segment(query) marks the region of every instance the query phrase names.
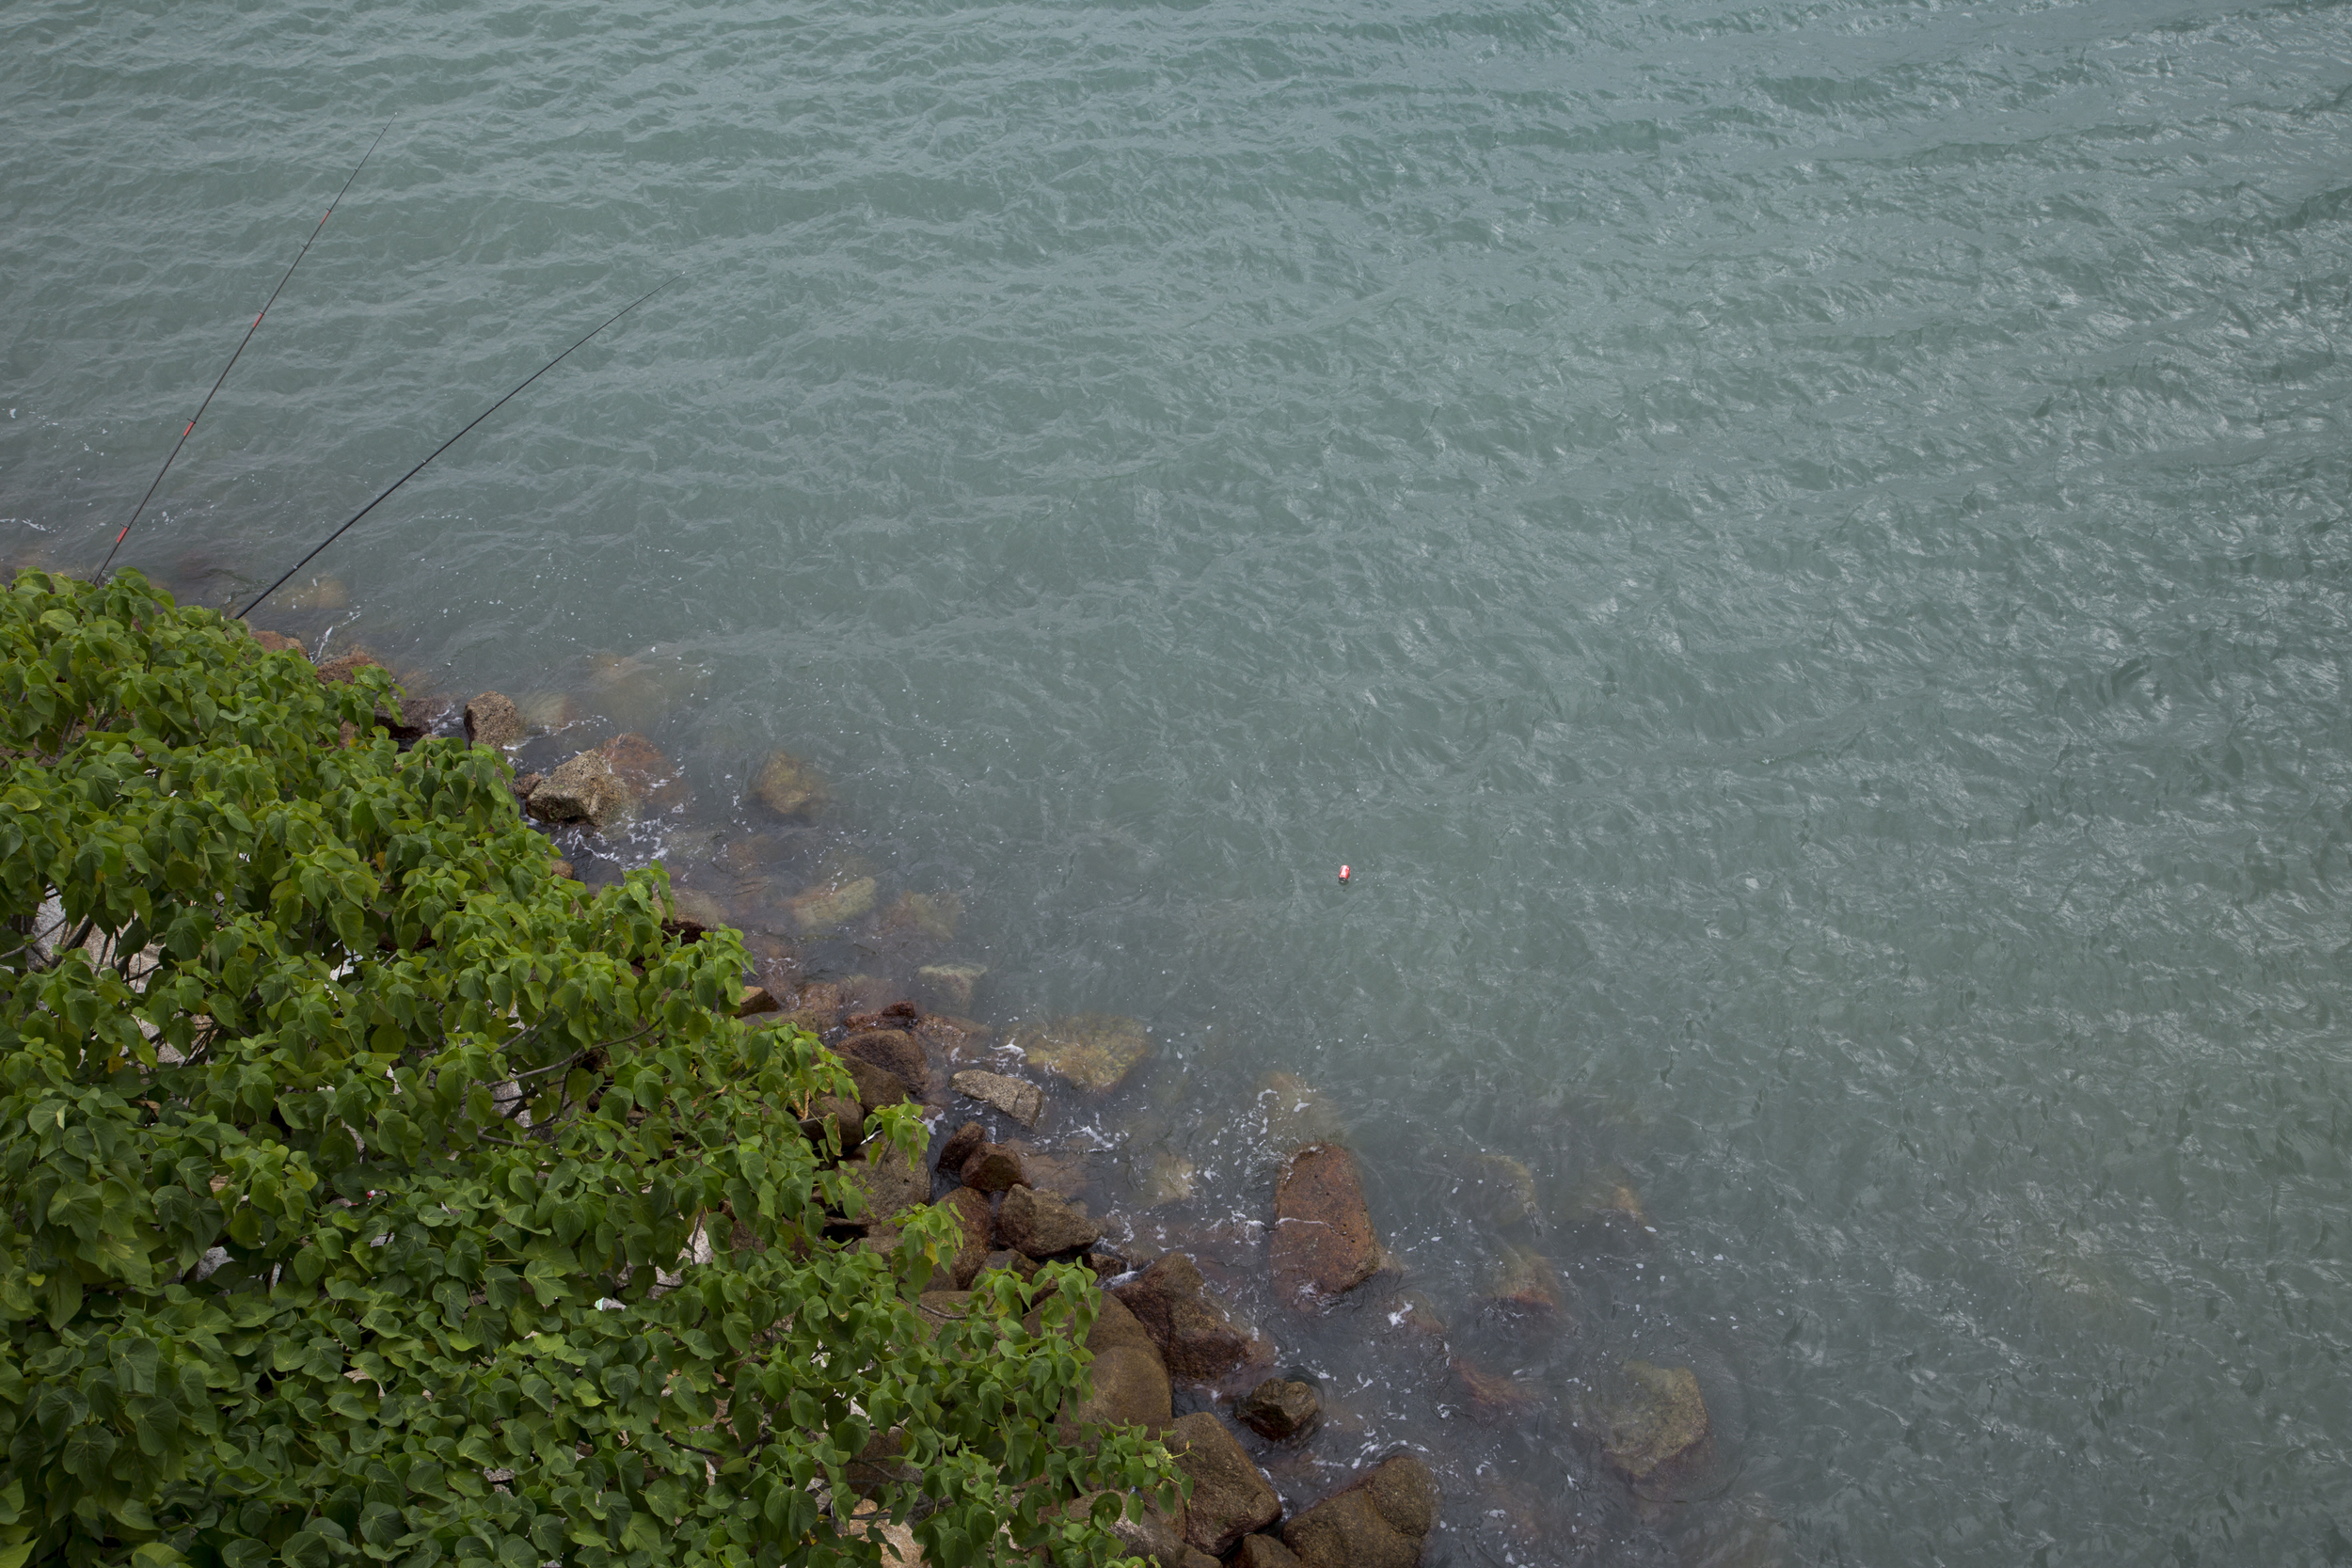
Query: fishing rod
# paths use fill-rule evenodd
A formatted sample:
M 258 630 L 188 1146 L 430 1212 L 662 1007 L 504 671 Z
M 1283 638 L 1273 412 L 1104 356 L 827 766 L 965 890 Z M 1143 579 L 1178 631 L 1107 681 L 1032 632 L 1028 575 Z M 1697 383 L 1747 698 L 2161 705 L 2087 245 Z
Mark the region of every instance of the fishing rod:
M 203 415 L 277 298 L 298 267 L 333 212 L 394 121 L 388 120 L 298 252 L 185 428 L 128 522 L 123 526 L 93 580 L 103 584 L 111 562 Z
M 323 540 L 276 581 L 233 614 L 232 619 L 241 620 L 358 522 L 477 425 L 599 333 L 686 275 L 678 274 L 660 284 L 605 320 L 494 403 Z

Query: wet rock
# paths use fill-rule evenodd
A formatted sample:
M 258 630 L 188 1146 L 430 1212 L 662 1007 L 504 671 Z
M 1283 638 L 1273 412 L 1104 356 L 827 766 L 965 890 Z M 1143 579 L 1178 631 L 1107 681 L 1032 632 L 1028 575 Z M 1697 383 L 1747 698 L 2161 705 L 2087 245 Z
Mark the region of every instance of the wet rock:
M 1283 1300 L 1305 1307 L 1323 1305 L 1369 1279 L 1381 1264 L 1381 1248 L 1373 1229 L 1355 1161 L 1344 1148 L 1317 1144 L 1296 1153 L 1279 1181 L 1270 1250 L 1277 1291 Z
M 885 1139 L 867 1148 L 858 1161 L 844 1169 L 850 1185 L 866 1198 L 866 1204 L 856 1220 L 870 1228 L 888 1222 L 905 1211 L 923 1203 L 930 1196 L 930 1175 L 921 1161 L 905 1156 Z
M 739 989 L 735 1008 L 735 1015 L 739 1020 L 781 1011 L 781 1004 L 764 986 L 747 985 Z
M 920 1011 L 912 1002 L 901 1000 L 869 1012 L 853 1014 L 843 1019 L 842 1025 L 846 1030 L 854 1033 L 879 1029 L 890 1029 L 912 1033 L 921 1021 Z
M 600 832 L 612 831 L 650 810 L 669 810 L 683 803 L 682 789 L 670 760 L 642 736 L 628 733 L 560 763 L 531 794 L 527 803 L 532 816 L 548 822 L 583 824 Z
M 1531 1167 L 1518 1159 L 1487 1152 L 1469 1156 L 1464 1163 L 1465 1199 L 1471 1211 L 1493 1226 L 1507 1227 L 1526 1223 L 1537 1215 L 1536 1185 Z
M 1472 1418 L 1489 1423 L 1516 1420 L 1533 1412 L 1536 1402 L 1536 1391 L 1507 1375 L 1494 1370 L 1470 1358 L 1458 1356 L 1450 1360 L 1449 1368 Z
M 1637 1359 L 1626 1362 L 1593 1414 L 1606 1462 L 1640 1496 L 1653 1496 L 1703 1465 L 1710 1433 L 1709 1418 L 1694 1374 L 1688 1367 L 1668 1369 Z
M 1479 1300 L 1483 1309 L 1503 1322 L 1532 1331 L 1552 1333 L 1568 1326 L 1568 1316 L 1563 1304 L 1557 1270 L 1550 1260 L 1529 1249 L 1505 1245 Z
M 898 1076 L 919 1098 L 929 1092 L 930 1078 L 928 1060 L 920 1043 L 911 1035 L 898 1029 L 865 1030 L 847 1036 L 834 1049 L 844 1057 L 855 1057 L 874 1063 Z
M 768 754 L 755 771 L 750 792 L 751 800 L 779 816 L 788 818 L 805 816 L 822 805 L 826 795 L 823 781 L 811 768 L 780 749 Z
M 970 1008 L 977 983 L 988 973 L 987 967 L 967 963 L 919 967 L 915 972 L 917 981 L 932 994 L 958 1009 Z
M 536 770 L 518 774 L 509 782 L 509 789 L 526 809 L 532 794 L 544 784 L 546 775 Z
M 1170 1453 L 1192 1482 L 1184 1528 L 1184 1537 L 1195 1548 L 1220 1558 L 1244 1535 L 1263 1528 L 1280 1517 L 1280 1501 L 1275 1490 L 1224 1424 L 1211 1412 L 1200 1412 L 1178 1418 L 1163 1438 Z
M 923 938 L 943 942 L 952 940 L 962 911 L 961 897 L 953 892 L 928 894 L 903 893 L 885 912 L 880 924 L 883 934 Z
M 966 1187 L 985 1193 L 1008 1192 L 1016 1187 L 1025 1187 L 1025 1174 L 1019 1159 L 1013 1151 L 998 1144 L 983 1143 L 958 1166 L 959 1178 Z
M 1039 1261 L 1009 1248 L 1001 1248 L 988 1253 L 983 1259 L 982 1272 L 1000 1270 L 1013 1274 L 1024 1280 L 1034 1278 L 1041 1267 Z
M 1431 1301 L 1418 1292 L 1405 1291 L 1398 1294 L 1387 1307 L 1385 1317 L 1387 1326 L 1404 1340 L 1442 1348 L 1449 1326 Z
M 940 1200 L 940 1206 L 949 1211 L 957 1220 L 963 1241 L 953 1258 L 942 1267 L 952 1276 L 958 1290 L 967 1290 L 988 1260 L 993 1220 L 987 1196 L 967 1186 L 954 1189 Z
M 1267 1075 L 1261 1083 L 1256 1101 L 1265 1119 L 1267 1150 L 1286 1155 L 1312 1144 L 1340 1142 L 1344 1131 L 1342 1120 L 1318 1093 L 1294 1073 L 1279 1072 Z
M 643 735 L 626 732 L 608 740 L 598 749 L 610 764 L 614 779 L 632 796 L 632 811 L 641 816 L 675 813 L 688 802 L 688 794 L 681 772 L 671 759 Z
M 307 659 L 308 652 L 303 643 L 294 637 L 264 629 L 249 629 L 249 636 L 266 652 L 290 652 Z
M 1007 1145 L 1020 1159 L 1027 1186 L 1068 1201 L 1073 1201 L 1087 1191 L 1091 1180 L 1083 1157 L 1050 1152 L 1026 1140 L 1008 1140 Z
M 466 704 L 463 716 L 464 731 L 469 743 L 502 749 L 519 744 L 530 736 L 530 727 L 516 704 L 502 693 L 490 690 L 480 693 Z
M 1228 1560 L 1241 1568 L 1296 1568 L 1300 1560 L 1277 1537 L 1264 1534 L 1253 1534 L 1243 1537 L 1234 1555 Z
M 1033 1067 L 1052 1073 L 1086 1092 L 1102 1094 L 1120 1086 L 1151 1053 L 1151 1043 L 1143 1025 L 1136 1020 L 1112 1015 L 1091 1014 L 1062 1018 L 1043 1026 L 1021 1030 L 1012 1041 Z
M 1145 1154 L 1138 1163 L 1137 1182 L 1141 1206 L 1148 1209 L 1182 1201 L 1192 1196 L 1197 1170 L 1193 1162 L 1170 1150 L 1157 1149 Z
M 939 1151 L 938 1169 L 952 1176 L 961 1171 L 961 1166 L 986 1140 L 985 1130 L 977 1121 L 967 1121 L 956 1130 L 944 1143 Z
M 1641 1196 L 1629 1174 L 1620 1167 L 1609 1166 L 1588 1175 L 1577 1183 L 1566 1203 L 1567 1221 L 1588 1240 L 1639 1241 L 1655 1236 L 1656 1231 Z
M 1311 1433 L 1320 1418 L 1320 1397 L 1310 1383 L 1270 1377 L 1234 1404 L 1235 1418 L 1270 1440 L 1282 1441 Z
M 885 1106 L 904 1102 L 913 1098 L 908 1085 L 898 1075 L 887 1069 L 858 1056 L 846 1056 L 841 1061 L 855 1085 L 857 1100 L 868 1116 Z
M 1131 1266 L 1120 1253 L 1098 1245 L 1087 1253 L 1082 1259 L 1084 1266 L 1102 1280 L 1107 1280 L 1128 1272 Z
M 1095 1358 L 1092 1369 L 1093 1397 L 1070 1407 L 1065 1418 L 1074 1424 L 1127 1423 L 1156 1430 L 1170 1421 L 1172 1394 L 1168 1375 L 1146 1330 L 1116 1298 L 1105 1296 L 1086 1344 Z
M 952 1075 L 949 1085 L 959 1093 L 993 1108 L 1028 1129 L 1035 1127 L 1043 1111 L 1042 1092 L 1038 1086 L 1009 1076 L 969 1069 Z
M 722 928 L 730 925 L 726 910 L 717 899 L 708 894 L 693 890 L 673 888 L 671 895 L 672 905 L 677 919 L 708 929 Z
M 1212 1381 L 1252 1358 L 1268 1354 L 1262 1338 L 1234 1317 L 1228 1306 L 1212 1291 L 1191 1258 L 1173 1251 L 1157 1259 L 1136 1279 L 1113 1291 L 1151 1333 L 1173 1376 L 1198 1382 Z
M 1016 1186 L 1008 1191 L 996 1220 L 996 1234 L 1006 1244 L 1028 1256 L 1041 1259 L 1086 1247 L 1101 1238 L 1102 1227 L 1072 1205 L 1025 1186 Z
M 875 905 L 878 883 L 871 876 L 810 888 L 787 900 L 787 907 L 798 929 L 804 934 L 837 928 L 870 912 Z
M 1286 1523 L 1282 1540 L 1305 1568 L 1417 1568 L 1425 1539 L 1435 1526 L 1439 1493 L 1430 1468 L 1415 1455 L 1402 1454 L 1388 1459 L 1355 1482 Z

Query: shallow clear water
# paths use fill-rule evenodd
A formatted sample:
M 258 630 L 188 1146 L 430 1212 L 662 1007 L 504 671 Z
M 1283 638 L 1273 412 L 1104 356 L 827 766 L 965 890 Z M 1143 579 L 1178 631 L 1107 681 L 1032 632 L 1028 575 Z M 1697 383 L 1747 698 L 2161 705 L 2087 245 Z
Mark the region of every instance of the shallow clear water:
M 2352 293 L 2352 10 L 2328 5 L 1744 3 L 1027 5 L 159 7 L 14 0 L 0 21 L 0 556 L 94 565 L 261 300 L 382 121 L 399 117 L 133 536 L 128 558 L 205 600 L 262 582 L 565 341 L 674 270 L 685 279 L 510 404 L 322 561 L 347 595 L 276 623 L 369 645 L 460 690 L 573 688 L 682 760 L 698 802 L 668 847 L 683 879 L 749 821 L 732 803 L 763 751 L 787 745 L 834 780 L 826 825 L 777 849 L 795 877 L 860 858 L 898 891 L 955 891 L 963 923 L 933 954 L 867 936 L 811 950 L 818 970 L 970 958 L 985 1019 L 1105 1009 L 1149 1021 L 1162 1052 L 1143 1083 L 1085 1119 L 1200 1167 L 1171 1225 L 1263 1213 L 1272 1178 L 1248 1130 L 1261 1075 L 1297 1073 L 1344 1118 L 1406 1280 L 1477 1338 L 1470 1294 L 1496 1243 L 1456 1190 L 1465 1150 L 1527 1160 L 1581 1326 L 1558 1340 L 1481 1343 L 1535 1402 L 1492 1428 L 1355 1315 L 1290 1325 L 1233 1244 L 1231 1281 L 1347 1409 L 1284 1489 L 1302 1501 L 1360 1450 L 1421 1442 L 1448 1471 L 1443 1561 L 1733 1560 L 1961 1565 L 2352 1561 L 2346 879 L 2352 879 L 2345 319 Z M 1644 1518 L 1573 1431 L 1578 1388 L 1630 1354 L 1697 1370 L 1722 1449 L 1703 1497 Z M 1580 1184 L 1617 1167 L 1641 1190 L 1658 1236 L 1605 1244 L 1570 1224 Z

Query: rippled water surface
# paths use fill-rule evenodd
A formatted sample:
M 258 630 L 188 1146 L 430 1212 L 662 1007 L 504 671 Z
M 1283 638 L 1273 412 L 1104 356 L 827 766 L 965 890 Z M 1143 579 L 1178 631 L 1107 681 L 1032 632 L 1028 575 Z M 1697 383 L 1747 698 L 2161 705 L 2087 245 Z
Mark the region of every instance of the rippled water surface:
M 1341 1406 L 1321 1448 L 1279 1475 L 1295 1505 L 1364 1452 L 1419 1443 L 1447 1474 L 1443 1562 L 2327 1563 L 2352 1561 L 2346 880 L 2352 879 L 2345 313 L 2352 301 L 2352 8 L 2148 0 L 1961 6 L 1880 0 L 1082 4 L 170 6 L 13 0 L 0 22 L 0 554 L 92 566 L 260 303 L 380 124 L 396 121 L 133 535 L 128 557 L 208 603 L 263 581 L 558 346 L 671 272 L 683 279 L 518 399 L 340 544 L 277 625 L 373 647 L 460 690 L 578 691 L 595 726 L 639 728 L 685 765 L 696 800 L 664 845 L 683 881 L 757 824 L 735 803 L 758 756 L 786 745 L 833 779 L 830 815 L 772 846 L 782 878 L 871 868 L 882 890 L 955 893 L 962 923 L 934 952 L 866 927 L 803 955 L 816 971 L 971 960 L 984 1020 L 1104 1010 L 1145 1019 L 1160 1054 L 1137 1086 L 1063 1118 L 1117 1141 L 1096 1204 L 1142 1216 L 1141 1161 L 1191 1161 L 1195 1194 L 1136 1223 L 1230 1242 L 1217 1266 Z M 1265 1296 L 1246 1229 L 1271 1192 L 1252 1095 L 1269 1071 L 1311 1085 L 1363 1157 L 1375 1215 L 1406 1275 L 1526 1403 L 1488 1424 L 1364 1309 L 1295 1327 Z M 1578 1401 L 1628 1355 L 1695 1369 L 1718 1430 L 1714 1474 L 1663 1513 L 1634 1509 L 1579 1433 Z M 1561 1266 L 1577 1325 L 1553 1337 L 1481 1327 L 1473 1292 L 1506 1240 Z M 1526 1160 L 1544 1212 L 1510 1234 L 1483 1221 L 1459 1175 L 1478 1150 Z M 1577 1222 L 1583 1194 L 1636 1187 L 1657 1235 L 1615 1242 Z

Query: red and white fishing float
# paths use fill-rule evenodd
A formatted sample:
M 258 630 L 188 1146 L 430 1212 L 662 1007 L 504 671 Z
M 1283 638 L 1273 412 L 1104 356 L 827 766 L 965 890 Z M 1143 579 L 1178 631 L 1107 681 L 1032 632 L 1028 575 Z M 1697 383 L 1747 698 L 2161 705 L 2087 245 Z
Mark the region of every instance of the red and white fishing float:
M 1344 863 L 1340 867 L 1338 879 L 1341 884 L 1344 885 L 1349 883 L 1351 876 L 1350 866 Z

